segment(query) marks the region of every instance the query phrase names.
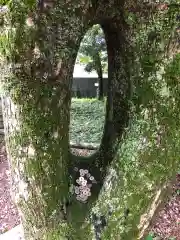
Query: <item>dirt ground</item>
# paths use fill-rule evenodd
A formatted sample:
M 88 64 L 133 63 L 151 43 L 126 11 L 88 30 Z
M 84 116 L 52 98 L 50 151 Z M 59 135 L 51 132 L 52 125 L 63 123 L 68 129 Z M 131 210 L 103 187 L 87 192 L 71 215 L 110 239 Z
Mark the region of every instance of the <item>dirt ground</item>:
M 5 146 L 2 144 L 0 146 L 0 233 L 2 233 L 5 231 L 9 230 L 20 223 L 19 219 L 18 212 L 11 199 L 10 192 L 10 173 L 6 156 Z
M 177 175 L 177 181 L 175 185 L 174 184 L 174 189 L 173 194 L 170 199 L 166 204 L 164 209 L 160 212 L 155 222 L 154 226 L 151 227 L 151 231 L 155 232 L 160 238 L 157 238 L 163 240 L 168 239 L 173 237 L 177 240 L 180 240 L 180 175 Z M 7 160 L 5 147 L 2 142 L 0 145 L 0 234 L 14 227 L 20 223 L 18 212 L 11 199 L 10 194 L 10 179 L 9 181 L 10 174 Z M 80 155 L 83 155 L 83 151 L 78 150 Z M 76 152 L 75 150 L 72 152 Z M 179 195 L 178 193 L 179 190 Z

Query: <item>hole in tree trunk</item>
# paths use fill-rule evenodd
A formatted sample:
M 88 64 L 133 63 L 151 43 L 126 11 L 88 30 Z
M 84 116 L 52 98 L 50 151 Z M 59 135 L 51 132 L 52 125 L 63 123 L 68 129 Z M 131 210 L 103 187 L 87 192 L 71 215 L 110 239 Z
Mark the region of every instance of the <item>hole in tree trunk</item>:
M 89 155 L 95 152 L 98 148 L 100 144 L 103 133 L 106 111 L 106 102 L 108 79 L 108 68 L 107 51 L 106 42 L 103 31 L 100 25 L 95 25 L 90 29 L 88 30 L 83 39 L 80 46 L 78 53 L 74 70 L 73 78 L 72 91 L 71 109 L 70 128 L 70 139 L 71 151 L 76 155 Z

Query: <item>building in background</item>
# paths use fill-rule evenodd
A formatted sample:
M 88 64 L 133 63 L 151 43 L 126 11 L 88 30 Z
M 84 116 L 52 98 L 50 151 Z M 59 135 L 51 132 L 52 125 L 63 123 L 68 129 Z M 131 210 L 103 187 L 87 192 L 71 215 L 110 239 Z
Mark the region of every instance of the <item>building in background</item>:
M 79 64 L 75 64 L 73 76 L 72 92 L 72 96 L 75 97 L 87 98 L 85 97 L 92 98 L 97 97 L 98 78 L 97 74 L 94 70 L 90 73 L 89 73 L 84 70 L 84 66 L 83 66 Z M 107 90 L 108 76 L 107 74 L 103 74 L 103 82 L 104 80 L 103 88 L 104 94 L 106 97 Z

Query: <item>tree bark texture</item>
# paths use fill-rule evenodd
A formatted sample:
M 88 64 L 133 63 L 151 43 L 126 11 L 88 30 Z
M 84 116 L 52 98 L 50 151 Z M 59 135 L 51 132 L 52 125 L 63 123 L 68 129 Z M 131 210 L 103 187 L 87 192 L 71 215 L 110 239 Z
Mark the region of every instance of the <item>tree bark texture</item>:
M 99 23 L 104 18 L 108 17 L 111 7 L 117 8 L 121 11 L 122 5 L 108 2 L 105 9 L 99 8 L 100 17 L 90 3 L 80 2 L 77 8 L 74 2 L 63 3 L 42 1 L 40 5 L 35 7 L 31 10 L 24 11 L 22 22 L 17 16 L 23 9 L 23 4 L 19 3 L 11 14 L 17 20 L 10 26 L 16 28 L 14 39 L 15 46 L 11 53 L 11 60 L 12 66 L 8 77 L 5 82 L 6 94 L 2 96 L 7 150 L 12 173 L 12 179 L 14 198 L 20 210 L 26 239 L 54 239 L 58 239 L 55 232 L 62 228 L 62 224 L 65 220 L 70 225 L 81 226 L 88 211 L 90 204 L 96 199 L 101 188 L 107 165 L 113 158 L 110 153 L 112 145 L 118 136 L 119 128 L 124 119 L 117 121 L 116 111 L 112 108 L 113 101 L 118 101 L 119 95 L 110 94 L 112 99 L 108 103 L 106 122 L 102 146 L 96 155 L 87 162 L 82 159 L 75 161 L 69 150 L 69 130 L 72 76 L 76 57 L 80 43 L 85 33 L 95 22 Z M 94 174 L 97 182 L 92 190 L 92 195 L 86 206 L 75 199 L 71 199 L 71 207 L 65 210 L 65 206 L 69 199 L 69 187 L 75 179 L 70 179 L 74 165 L 87 169 Z M 126 81 L 117 77 L 118 71 L 113 68 L 114 63 L 119 66 L 120 62 L 117 56 L 119 49 L 113 49 L 110 64 L 111 89 L 116 78 L 116 84 Z M 76 214 L 80 212 L 84 213 L 81 217 Z M 104 149 L 104 145 L 108 145 L 108 149 Z M 107 155 L 112 157 L 107 161 Z M 105 133 L 108 127 L 109 134 Z M 127 108 L 123 105 L 123 111 Z
M 12 176 L 12 187 L 14 199 L 20 210 L 26 240 L 58 240 L 61 236 L 67 239 L 90 239 L 90 226 L 86 218 L 102 187 L 107 170 L 115 155 L 126 126 L 129 120 L 129 102 L 131 95 L 130 68 L 132 61 L 132 55 L 130 41 L 130 30 L 124 19 L 124 11 L 129 5 L 122 1 L 75 1 L 45 1 L 39 1 L 39 5 L 29 5 L 25 8 L 22 1 L 14 4 L 11 10 L 11 28 L 15 29 L 10 50 L 9 63 L 9 73 L 4 82 L 5 92 L 2 98 L 6 144 Z M 81 40 L 86 32 L 94 24 L 101 24 L 107 42 L 108 60 L 108 73 L 109 79 L 105 126 L 100 147 L 97 152 L 88 158 L 74 156 L 69 150 L 69 132 L 71 92 L 74 65 Z M 87 169 L 96 180 L 92 185 L 91 194 L 85 204 L 71 194 L 69 188 L 76 184 L 77 176 L 76 169 Z

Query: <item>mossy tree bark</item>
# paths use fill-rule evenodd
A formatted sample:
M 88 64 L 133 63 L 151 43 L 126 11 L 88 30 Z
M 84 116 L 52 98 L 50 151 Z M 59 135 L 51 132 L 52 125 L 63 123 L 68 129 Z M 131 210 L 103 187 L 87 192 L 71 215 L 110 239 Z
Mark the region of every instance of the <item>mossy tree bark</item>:
M 120 71 L 116 70 L 123 58 L 119 59 L 117 46 L 111 50 L 112 39 L 108 42 L 109 48 L 113 55 L 109 56 L 110 60 L 110 90 L 107 107 L 106 125 L 102 142 L 102 146 L 96 155 L 91 157 L 88 162 L 73 156 L 69 155 L 69 130 L 72 76 L 76 57 L 80 43 L 87 29 L 97 22 L 98 23 L 107 18 L 113 8 L 117 14 L 122 11 L 123 5 L 109 2 L 104 10 L 102 2 L 95 8 L 90 3 L 78 2 L 77 7 L 73 0 L 63 4 L 59 1 L 55 2 L 41 1 L 39 5 L 25 6 L 21 3 L 12 3 L 10 14 L 12 31 L 14 30 L 10 44 L 15 46 L 10 51 L 7 66 L 12 66 L 4 84 L 7 93 L 3 96 L 3 106 L 6 140 L 6 144 L 12 172 L 12 179 L 14 198 L 20 210 L 26 239 L 58 239 L 56 232 L 63 229 L 62 225 L 64 221 L 77 230 L 76 234 L 80 233 L 79 225 L 81 226 L 90 206 L 97 197 L 102 185 L 107 166 L 113 160 L 112 146 L 121 134 L 127 118 L 119 119 L 117 114 L 120 110 L 123 116 L 127 109 L 125 101 L 127 86 L 119 92 L 118 87 L 125 82 L 129 82 L 126 77 L 120 80 L 119 75 L 125 65 L 124 60 Z M 72 197 L 70 206 L 66 209 L 65 205 L 69 200 L 69 186 L 76 180 L 72 171 L 74 167 L 83 167 L 92 172 L 96 179 L 96 184 L 92 188 L 92 195 L 86 204 L 81 203 Z M 123 95 L 123 107 L 120 106 L 120 99 Z M 83 232 L 77 239 L 83 238 Z M 116 108 L 111 107 L 118 102 Z M 108 38 L 111 33 L 107 31 Z M 114 30 L 118 32 L 118 27 Z
M 5 93 L 3 97 L 3 107 L 7 150 L 12 173 L 12 179 L 14 198 L 20 210 L 26 239 L 39 240 L 59 239 L 60 235 L 72 239 L 83 239 L 90 236 L 89 225 L 85 218 L 98 196 L 104 182 L 108 167 L 114 158 L 119 143 L 129 120 L 129 102 L 131 95 L 131 67 L 133 56 L 132 52 L 131 39 L 132 30 L 125 20 L 125 15 L 131 6 L 131 1 L 78 1 L 49 1 L 45 0 L 39 2 L 38 7 L 35 2 L 29 6 L 23 1 L 13 3 L 10 7 L 11 33 L 6 61 L 8 73 L 4 82 Z M 103 136 L 99 150 L 89 158 L 78 157 L 71 154 L 69 150 L 69 130 L 72 76 L 76 57 L 81 40 L 86 32 L 94 24 L 100 24 L 104 31 L 107 44 L 108 58 L 108 76 L 109 80 L 106 117 Z M 94 177 L 96 181 L 93 185 L 91 195 L 86 203 L 79 202 L 69 191 L 70 185 L 75 185 L 77 174 L 75 168 L 87 169 Z

